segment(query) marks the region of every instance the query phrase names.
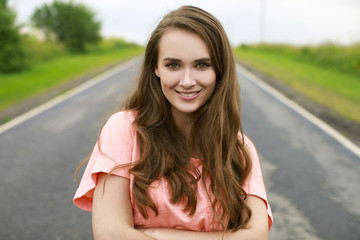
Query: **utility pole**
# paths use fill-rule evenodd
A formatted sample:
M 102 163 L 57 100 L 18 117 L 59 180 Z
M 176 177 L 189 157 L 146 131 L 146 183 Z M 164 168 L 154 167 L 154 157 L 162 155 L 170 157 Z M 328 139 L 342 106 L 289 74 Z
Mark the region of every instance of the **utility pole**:
M 263 44 L 265 43 L 265 36 L 266 18 L 265 20 L 266 14 L 266 5 L 265 0 L 260 0 L 260 43 Z

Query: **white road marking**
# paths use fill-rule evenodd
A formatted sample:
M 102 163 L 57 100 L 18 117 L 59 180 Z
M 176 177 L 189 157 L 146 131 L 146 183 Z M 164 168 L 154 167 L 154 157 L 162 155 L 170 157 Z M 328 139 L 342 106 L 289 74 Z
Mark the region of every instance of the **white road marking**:
M 247 79 L 254 83 L 261 88 L 273 96 L 285 105 L 289 107 L 309 121 L 321 129 L 330 136 L 336 140 L 346 148 L 360 158 L 360 148 L 340 133 L 330 126 L 323 121 L 318 118 L 293 101 L 288 98 L 284 95 L 272 87 L 250 72 L 243 67 L 238 64 L 236 66 L 238 72 Z
M 135 58 L 116 66 L 113 68 L 97 76 L 74 88 L 36 107 L 6 123 L 0 126 L 0 134 L 12 128 L 17 126 L 22 123 L 51 108 L 80 93 L 86 90 L 103 81 L 109 77 L 128 68 L 134 64 L 135 62 L 139 61 L 139 57 Z

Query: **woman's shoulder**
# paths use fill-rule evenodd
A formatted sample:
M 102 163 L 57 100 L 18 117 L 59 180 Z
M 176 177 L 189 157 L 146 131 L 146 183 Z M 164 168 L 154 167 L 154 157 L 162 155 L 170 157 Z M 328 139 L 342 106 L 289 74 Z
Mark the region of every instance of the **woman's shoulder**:
M 113 128 L 125 128 L 132 127 L 132 125 L 134 121 L 136 116 L 136 111 L 126 110 L 124 111 L 120 111 L 112 114 L 107 120 L 104 127 L 115 129 Z
M 248 148 L 251 148 L 248 150 L 255 150 L 256 152 L 256 149 L 255 145 L 251 139 L 245 134 L 240 131 L 238 132 L 238 136 L 241 142 Z
M 238 136 L 240 141 L 245 148 L 249 154 L 253 162 L 254 161 L 258 161 L 258 152 L 256 147 L 252 140 L 245 134 L 239 131 Z
M 128 110 L 124 111 L 121 111 L 114 113 L 108 118 L 101 131 L 100 138 L 103 139 L 116 139 L 125 135 L 131 137 L 136 129 L 133 127 L 133 123 L 135 119 L 136 113 L 133 111 Z
M 123 110 L 125 111 L 120 111 L 112 114 L 109 118 L 107 122 L 114 123 L 122 123 L 124 122 L 129 123 L 133 123 L 134 120 L 136 116 L 136 112 L 132 110 Z

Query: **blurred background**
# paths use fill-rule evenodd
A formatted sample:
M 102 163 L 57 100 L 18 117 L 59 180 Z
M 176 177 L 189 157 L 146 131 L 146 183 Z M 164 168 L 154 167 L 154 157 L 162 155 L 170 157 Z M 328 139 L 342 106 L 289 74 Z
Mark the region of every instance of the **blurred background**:
M 164 14 L 182 5 L 194 5 L 209 11 L 221 21 L 228 35 L 238 61 L 254 72 L 258 71 L 285 84 L 282 90 L 288 97 L 301 101 L 302 97 L 292 97 L 299 93 L 311 102 L 302 101 L 306 108 L 335 126 L 354 141 L 359 142 L 360 104 L 359 87 L 360 65 L 360 2 L 355 0 L 320 0 L 316 1 L 304 0 L 287 1 L 277 0 L 238 1 L 233 0 L 215 1 L 148 1 L 144 0 L 130 1 L 115 1 L 78 0 L 70 2 L 76 7 L 72 18 L 70 11 L 60 4 L 54 4 L 52 0 L 1 0 L 11 14 L 11 21 L 2 21 L 1 48 L 0 83 L 3 90 L 0 94 L 0 118 L 3 123 L 17 114 L 15 109 L 8 109 L 12 106 L 62 84 L 69 83 L 70 79 L 77 78 L 95 68 L 91 63 L 91 54 L 103 54 L 103 61 L 97 59 L 95 67 L 107 66 L 120 60 L 120 55 L 132 54 L 136 55 L 146 43 L 151 32 Z M 42 63 L 54 59 L 71 56 L 87 58 L 89 66 L 81 66 L 66 75 L 62 70 L 58 79 L 32 81 L 34 75 L 30 74 Z M 27 84 L 34 84 L 31 90 L 15 94 L 11 84 L 23 82 L 22 78 L 27 71 L 30 75 L 25 76 Z M 57 8 L 64 14 L 53 15 Z M 15 72 L 23 72 L 13 81 Z M 314 74 L 309 68 L 318 67 Z M 278 86 L 267 78 L 269 84 Z M 114 52 L 112 48 L 123 49 Z M 112 57 L 108 59 L 111 51 Z
M 122 84 L 119 88 L 105 86 L 92 96 L 105 95 L 100 99 L 84 96 L 71 104 L 72 112 L 63 115 L 60 107 L 47 117 L 32 120 L 18 128 L 3 127 L 16 117 L 114 67 L 142 54 L 150 34 L 164 14 L 183 5 L 194 5 L 208 11 L 221 21 L 232 45 L 237 63 L 248 72 L 259 78 L 337 130 L 358 148 L 360 141 L 360 0 L 252 0 L 193 1 L 137 0 L 74 0 L 70 1 L 36 0 L 0 0 L 0 180 L 6 187 L 0 188 L 2 223 L 0 229 L 0 239 L 89 239 L 91 235 L 90 215 L 76 208 L 71 202 L 76 186 L 72 177 L 74 170 L 81 160 L 89 154 L 96 139 L 98 131 L 108 115 L 114 110 L 127 91 L 126 81 L 131 82 L 136 75 L 138 64 L 125 71 L 114 84 Z M 266 106 L 270 101 L 262 97 L 260 93 L 245 82 L 240 84 L 244 93 L 244 126 L 258 148 L 262 161 L 263 172 L 275 218 L 275 223 L 269 239 L 359 239 L 360 207 L 358 202 L 360 161 L 359 156 L 350 152 L 343 152 L 345 148 L 331 145 L 334 141 L 314 135 L 316 131 L 306 124 L 302 127 L 278 112 L 274 106 Z M 252 115 L 247 110 L 260 105 L 273 116 Z M 103 109 L 94 111 L 100 100 L 105 101 Z M 263 124 L 262 119 L 274 125 L 268 127 Z M 258 99 L 260 103 L 251 103 L 251 98 Z M 269 133 L 272 129 L 279 129 L 274 135 Z M 283 145 L 271 146 L 276 142 Z
M 119 1 L 113 0 L 104 1 L 90 0 L 77 0 L 72 2 L 82 3 L 96 12 L 96 17 L 102 24 L 101 35 L 105 37 L 120 37 L 144 45 L 147 39 L 160 17 L 169 11 L 183 5 L 194 5 L 209 11 L 221 21 L 225 28 L 233 45 L 236 46 L 240 44 L 265 42 L 274 43 L 282 43 L 300 45 L 312 45 L 327 42 L 332 42 L 340 44 L 352 44 L 360 40 L 360 19 L 359 15 L 360 7 L 359 1 L 353 0 L 319 0 L 315 1 L 305 0 L 284 1 L 278 0 L 258 0 L 254 1 L 238 0 L 225 0 L 221 2 L 215 1 L 187 1 L 183 0 L 169 1 L 160 0 L 152 2 L 141 0 L 134 1 L 126 0 Z M 17 22 L 29 26 L 31 16 L 36 8 L 45 3 L 51 3 L 51 0 L 8 0 L 9 4 L 17 13 Z

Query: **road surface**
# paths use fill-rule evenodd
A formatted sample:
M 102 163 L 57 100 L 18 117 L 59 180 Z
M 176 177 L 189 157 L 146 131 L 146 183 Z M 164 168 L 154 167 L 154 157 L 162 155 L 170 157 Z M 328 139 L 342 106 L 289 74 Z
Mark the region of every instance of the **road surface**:
M 29 119 L 0 133 L 0 204 L 1 208 L 0 239 L 52 239 L 56 240 L 67 239 L 92 239 L 91 226 L 91 214 L 80 210 L 72 204 L 72 198 L 77 186 L 73 178 L 74 170 L 77 166 L 92 150 L 99 130 L 106 120 L 118 107 L 120 102 L 130 91 L 140 65 L 140 61 L 136 60 L 124 65 L 111 76 L 103 77 L 103 80 L 73 96 L 47 107 Z M 243 124 L 246 133 L 256 144 L 260 156 L 269 199 L 275 220 L 269 239 L 360 239 L 360 186 L 360 158 L 312 123 L 249 80 L 244 73 L 239 72 L 243 103 Z

